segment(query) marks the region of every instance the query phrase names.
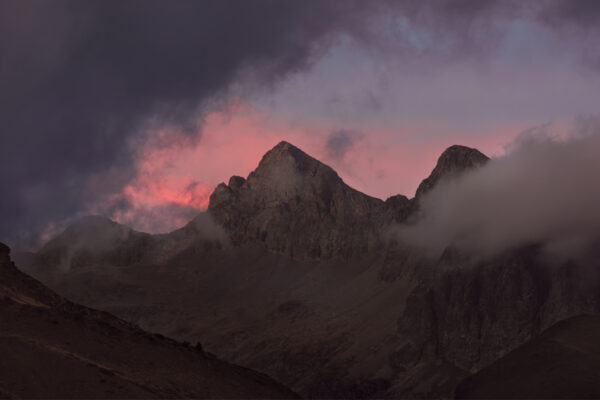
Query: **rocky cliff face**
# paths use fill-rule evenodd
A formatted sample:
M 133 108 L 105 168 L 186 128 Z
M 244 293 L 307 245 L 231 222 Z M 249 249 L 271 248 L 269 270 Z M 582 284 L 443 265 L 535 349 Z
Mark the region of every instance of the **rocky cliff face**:
M 529 246 L 488 260 L 474 261 L 465 256 L 447 251 L 438 264 L 438 270 L 412 292 L 402 316 L 398 321 L 399 330 L 409 336 L 417 362 L 422 358 L 433 357 L 442 358 L 467 371 L 475 371 L 504 355 L 508 351 L 536 336 L 549 326 L 563 319 L 583 313 L 600 313 L 600 278 L 585 266 L 569 263 L 555 267 L 544 263 L 538 246 Z
M 272 251 L 286 254 L 296 259 L 318 259 L 336 257 L 358 257 L 367 252 L 375 250 L 380 244 L 376 229 L 384 220 L 385 205 L 383 201 L 363 194 L 347 186 L 334 170 L 318 161 L 287 142 L 281 142 L 265 155 L 255 171 L 250 174 L 247 179 L 235 176 L 231 178 L 228 185 L 221 183 L 210 197 L 209 212 L 229 233 L 235 245 L 251 242 L 264 243 L 265 247 Z

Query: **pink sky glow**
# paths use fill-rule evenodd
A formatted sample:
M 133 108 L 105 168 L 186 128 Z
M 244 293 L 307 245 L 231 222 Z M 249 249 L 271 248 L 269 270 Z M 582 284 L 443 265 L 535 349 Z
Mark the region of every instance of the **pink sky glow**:
M 341 157 L 331 157 L 326 148 L 328 133 L 340 128 L 327 122 L 311 121 L 302 124 L 290 122 L 245 102 L 237 101 L 224 110 L 209 113 L 204 120 L 199 140 L 186 140 L 166 146 L 162 140 L 149 140 L 138 150 L 134 178 L 119 195 L 127 199 L 132 206 L 129 210 L 116 210 L 110 217 L 140 230 L 166 232 L 184 225 L 190 218 L 189 214 L 171 214 L 151 210 L 174 205 L 201 210 L 206 209 L 213 189 L 219 182 L 227 182 L 231 175 L 247 176 L 258 164 L 263 154 L 283 139 L 334 168 L 349 185 L 369 195 L 383 199 L 396 194 L 412 197 L 420 181 L 426 177 L 434 166 L 437 158 L 445 148 L 455 143 L 473 146 L 492 156 L 502 155 L 504 145 L 509 142 L 522 127 L 516 125 L 493 127 L 472 136 L 469 131 L 457 132 L 435 139 L 419 140 L 419 131 L 443 130 L 438 124 L 422 122 L 397 126 L 376 126 L 367 131 L 361 132 Z M 152 138 L 171 136 L 182 137 L 166 130 L 152 133 Z

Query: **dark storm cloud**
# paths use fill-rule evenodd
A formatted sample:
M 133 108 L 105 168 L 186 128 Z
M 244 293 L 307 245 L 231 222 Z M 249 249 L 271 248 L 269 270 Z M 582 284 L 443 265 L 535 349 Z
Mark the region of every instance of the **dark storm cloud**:
M 588 28 L 599 29 L 598 22 L 600 18 L 600 2 L 593 0 L 581 0 L 573 1 L 557 0 L 544 3 L 548 6 L 540 11 L 540 16 L 550 24 L 569 24 L 584 29 Z
M 408 0 L 394 3 L 384 17 L 392 20 L 384 35 L 373 34 L 373 30 L 366 29 L 364 39 L 374 48 L 379 47 L 398 54 L 450 60 L 463 60 L 468 56 L 480 61 L 496 49 L 514 21 L 524 21 L 545 27 L 549 33 L 554 34 L 557 41 L 567 41 L 571 46 L 579 48 L 582 58 L 600 60 L 600 54 L 597 44 L 597 35 L 600 30 L 600 2 L 592 0 L 437 0 L 430 1 Z M 600 67 L 600 61 L 595 67 Z
M 559 40 L 566 37 L 571 39 L 571 47 L 578 50 L 582 64 L 595 72 L 600 70 L 600 49 L 598 45 L 598 38 L 600 34 L 600 2 L 593 0 L 561 1 L 557 0 L 548 2 L 546 7 L 540 10 L 537 16 L 540 21 L 547 27 L 551 29 Z
M 14 240 L 49 221 L 66 217 L 82 209 L 89 199 L 116 192 L 130 179 L 132 156 L 131 138 L 150 125 L 174 125 L 190 132 L 196 131 L 199 107 L 210 107 L 242 73 L 258 81 L 255 85 L 273 83 L 290 73 L 306 67 L 322 45 L 326 45 L 327 34 L 351 25 L 363 14 L 355 2 L 237 1 L 0 1 L 0 153 L 3 194 L 0 198 L 0 238 Z M 91 178 L 110 170 L 116 171 L 91 191 L 87 191 Z
M 334 160 L 342 160 L 348 152 L 363 135 L 359 132 L 345 129 L 340 129 L 330 133 L 325 144 L 327 156 Z

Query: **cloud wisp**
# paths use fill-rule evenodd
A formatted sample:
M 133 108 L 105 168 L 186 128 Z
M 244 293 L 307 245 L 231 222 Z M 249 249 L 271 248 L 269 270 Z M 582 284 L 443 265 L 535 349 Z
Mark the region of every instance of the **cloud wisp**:
M 586 119 L 575 122 L 568 134 L 557 134 L 550 125 L 527 131 L 515 141 L 506 155 L 491 161 L 481 168 L 469 172 L 456 179 L 441 183 L 422 199 L 422 215 L 415 224 L 398 227 L 398 234 L 403 241 L 426 248 L 434 255 L 439 255 L 449 245 L 479 256 L 488 257 L 517 247 L 535 244 L 543 245 L 547 255 L 557 260 L 576 259 L 589 253 L 600 238 L 600 186 L 598 179 L 600 152 L 600 119 Z

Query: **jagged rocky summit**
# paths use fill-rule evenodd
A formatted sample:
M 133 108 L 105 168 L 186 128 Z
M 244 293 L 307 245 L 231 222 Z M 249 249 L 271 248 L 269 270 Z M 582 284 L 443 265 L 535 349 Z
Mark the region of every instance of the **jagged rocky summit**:
M 264 155 L 257 168 L 246 179 L 232 175 L 228 184 L 220 183 L 211 196 L 208 211 L 229 233 L 234 244 L 261 242 L 272 251 L 287 254 L 296 259 L 319 259 L 335 257 L 349 258 L 380 250 L 385 246 L 382 231 L 385 226 L 404 221 L 415 209 L 416 201 L 401 195 L 392 196 L 385 201 L 368 196 L 346 185 L 333 169 L 308 155 L 284 140 Z M 475 149 L 455 145 L 446 150 L 440 157 L 432 173 L 419 187 L 416 198 L 421 196 L 443 178 L 454 176 L 463 171 L 482 165 L 489 159 Z
M 264 155 L 256 169 L 246 179 L 233 176 L 228 185 L 221 183 L 210 197 L 209 213 L 230 233 L 233 243 L 262 242 L 270 249 L 299 259 L 314 258 L 329 258 L 333 256 L 358 256 L 378 246 L 374 231 L 381 222 L 384 209 L 384 201 L 363 194 L 347 186 L 333 169 L 311 157 L 296 147 L 286 142 L 282 142 Z

